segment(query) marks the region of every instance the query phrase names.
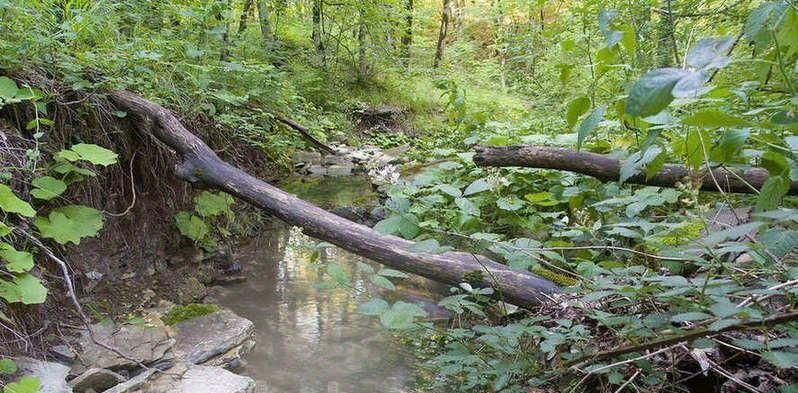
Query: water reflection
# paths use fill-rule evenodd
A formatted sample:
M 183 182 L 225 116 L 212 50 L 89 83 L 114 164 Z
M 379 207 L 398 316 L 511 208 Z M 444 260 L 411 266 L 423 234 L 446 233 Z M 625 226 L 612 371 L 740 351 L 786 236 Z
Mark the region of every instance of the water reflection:
M 369 294 L 342 290 L 324 290 L 315 288 L 323 275 L 318 263 L 311 262 L 315 242 L 295 230 L 277 223 L 261 237 L 256 238 L 236 251 L 245 266 L 249 280 L 228 287 L 218 295 L 218 303 L 255 322 L 257 345 L 247 358 L 248 363 L 242 373 L 256 379 L 260 385 L 259 392 L 290 393 L 342 393 L 407 392 L 411 377 L 408 367 L 410 359 L 406 351 L 381 330 L 374 319 L 356 314 L 357 304 L 368 299 Z M 351 272 L 356 269 L 355 262 L 365 260 L 336 248 L 325 248 L 320 254 L 321 263 L 335 261 Z M 357 278 L 353 283 L 356 287 L 365 288 L 368 284 Z

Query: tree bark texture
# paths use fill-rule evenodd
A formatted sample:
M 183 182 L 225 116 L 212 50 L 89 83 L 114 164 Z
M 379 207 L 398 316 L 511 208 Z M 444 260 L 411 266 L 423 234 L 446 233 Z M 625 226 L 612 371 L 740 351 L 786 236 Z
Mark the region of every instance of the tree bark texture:
M 401 40 L 402 44 L 402 59 L 405 67 L 409 66 L 410 54 L 410 49 L 412 44 L 413 38 L 414 5 L 414 0 L 405 0 L 405 30 Z
M 238 35 L 240 36 L 246 30 L 248 18 L 254 0 L 245 0 L 240 17 L 239 25 L 238 30 Z
M 540 146 L 518 146 L 496 147 L 478 146 L 473 160 L 479 166 L 506 167 L 524 167 L 563 170 L 591 176 L 603 181 L 619 181 L 622 160 L 605 155 L 556 147 Z M 665 187 L 675 187 L 677 183 L 682 182 L 687 178 L 700 179 L 701 189 L 707 191 L 719 191 L 713 177 L 725 192 L 742 193 L 752 193 L 753 191 L 746 183 L 760 190 L 769 176 L 768 172 L 761 168 L 753 168 L 743 171 L 736 170 L 733 175 L 728 169 L 713 169 L 711 177 L 707 171 L 693 172 L 683 165 L 665 164 L 658 173 L 647 179 L 645 174 L 638 174 L 625 181 L 629 183 Z M 798 195 L 798 182 L 792 182 L 789 195 Z
M 443 0 L 443 5 L 441 17 L 441 22 L 434 60 L 433 67 L 437 68 L 442 60 L 444 51 L 446 38 L 448 33 L 449 22 L 451 18 L 451 0 Z
M 272 32 L 271 23 L 269 18 L 270 12 L 269 8 L 270 4 L 267 0 L 258 0 L 258 8 L 259 22 L 261 31 L 261 35 L 264 45 L 272 40 Z
M 534 306 L 544 299 L 545 295 L 559 291 L 556 285 L 529 272 L 511 268 L 482 256 L 460 252 L 449 252 L 438 254 L 410 251 L 413 242 L 393 236 L 383 235 L 365 226 L 357 224 L 317 207 L 256 178 L 222 160 L 204 142 L 188 131 L 172 113 L 161 106 L 128 91 L 112 91 L 109 95 L 113 102 L 121 109 L 144 118 L 153 124 L 151 131 L 155 137 L 176 151 L 183 159 L 176 169 L 178 176 L 190 182 L 199 182 L 234 195 L 289 224 L 301 227 L 307 235 L 330 243 L 393 268 L 416 274 L 448 284 L 455 285 L 463 281 L 466 274 L 481 276 L 480 285 L 495 288 L 503 300 L 524 307 Z

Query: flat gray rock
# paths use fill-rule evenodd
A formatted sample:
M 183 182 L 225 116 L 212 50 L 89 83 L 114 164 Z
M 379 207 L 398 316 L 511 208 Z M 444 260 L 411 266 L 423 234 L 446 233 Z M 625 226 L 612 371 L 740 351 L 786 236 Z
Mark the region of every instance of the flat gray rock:
M 183 321 L 174 325 L 176 343 L 173 348 L 175 358 L 191 364 L 200 364 L 253 340 L 254 326 L 250 320 L 241 317 L 227 309 L 221 308 L 213 313 Z
M 114 348 L 126 356 L 137 360 L 145 364 L 149 364 L 163 358 L 167 351 L 174 345 L 175 341 L 170 335 L 166 327 L 158 324 L 154 326 L 128 325 L 114 326 L 108 325 L 96 324 L 91 326 L 97 341 Z M 137 363 L 120 356 L 116 353 L 94 343 L 87 332 L 84 332 L 81 339 L 82 352 L 80 358 L 82 365 L 88 368 L 97 368 L 113 370 L 137 368 Z
M 66 381 L 70 368 L 58 363 L 42 361 L 30 358 L 16 358 L 17 367 L 21 375 L 32 375 L 38 377 L 40 381 L 40 388 L 39 393 L 72 393 L 73 391 Z
M 250 378 L 237 375 L 221 368 L 180 363 L 161 374 L 156 375 L 136 393 L 254 393 L 255 382 Z

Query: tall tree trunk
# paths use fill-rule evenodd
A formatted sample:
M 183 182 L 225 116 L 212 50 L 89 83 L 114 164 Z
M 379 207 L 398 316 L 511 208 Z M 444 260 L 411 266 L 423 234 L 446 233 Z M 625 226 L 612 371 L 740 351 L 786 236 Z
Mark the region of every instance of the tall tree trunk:
M 657 41 L 656 54 L 658 66 L 663 67 L 668 67 L 678 65 L 678 59 L 675 35 L 675 19 L 673 15 L 672 0 L 665 0 L 663 5 L 664 11 L 660 16 L 660 20 L 657 27 Z
M 316 52 L 316 60 L 317 65 L 324 65 L 325 61 L 325 51 L 322 33 L 323 14 L 322 5 L 322 0 L 313 0 L 312 7 L 312 38 Z
M 248 19 L 251 8 L 252 8 L 253 0 L 245 0 L 240 18 L 238 30 L 238 35 L 240 36 L 246 30 L 247 24 Z
M 269 18 L 269 9 L 270 5 L 268 0 L 258 0 L 258 9 L 259 21 L 263 43 L 266 44 L 272 40 L 272 33 L 271 24 Z
M 412 44 L 413 36 L 414 4 L 414 0 L 405 0 L 405 30 L 401 40 L 402 44 L 402 57 L 405 67 L 409 66 L 410 54 L 410 49 Z
M 220 51 L 220 60 L 225 62 L 229 60 L 229 36 L 224 17 L 223 13 L 220 11 L 217 12 L 215 17 L 219 23 L 225 27 L 222 33 L 221 39 L 222 43 L 222 47 Z
M 369 67 L 367 59 L 366 42 L 366 27 L 365 12 L 361 9 L 359 13 L 358 32 L 357 38 L 358 40 L 358 74 L 357 78 L 359 82 L 364 82 L 368 77 L 368 69 Z
M 441 22 L 433 66 L 434 68 L 438 67 L 442 59 L 445 45 L 445 41 L 447 36 L 449 24 L 451 17 L 451 0 L 443 0 L 443 5 L 441 17 Z

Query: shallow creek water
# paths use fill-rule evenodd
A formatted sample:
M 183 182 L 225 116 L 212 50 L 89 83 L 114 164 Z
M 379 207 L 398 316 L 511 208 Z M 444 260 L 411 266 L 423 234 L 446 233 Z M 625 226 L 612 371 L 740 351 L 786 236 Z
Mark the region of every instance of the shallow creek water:
M 366 280 L 355 275 L 352 284 L 358 291 L 316 288 L 323 278 L 324 263 L 335 261 L 351 273 L 356 270 L 356 262 L 374 263 L 337 248 L 323 248 L 317 262 L 311 262 L 316 241 L 281 223 L 275 223 L 260 237 L 251 239 L 235 251 L 243 265 L 249 280 L 225 287 L 216 298 L 219 303 L 254 322 L 257 345 L 247 357 L 247 364 L 240 373 L 254 378 L 259 384 L 258 393 L 343 393 L 408 392 L 412 382 L 411 357 L 407 350 L 381 328 L 376 318 L 359 315 L 356 310 L 358 305 L 371 297 Z M 321 181 L 299 186 L 311 193 L 292 191 L 318 205 L 343 205 L 355 198 L 367 198 L 371 188 L 366 180 L 341 179 L 337 181 Z

